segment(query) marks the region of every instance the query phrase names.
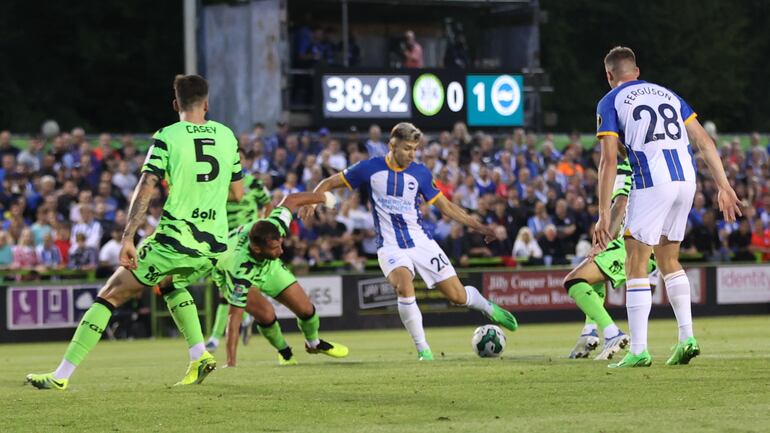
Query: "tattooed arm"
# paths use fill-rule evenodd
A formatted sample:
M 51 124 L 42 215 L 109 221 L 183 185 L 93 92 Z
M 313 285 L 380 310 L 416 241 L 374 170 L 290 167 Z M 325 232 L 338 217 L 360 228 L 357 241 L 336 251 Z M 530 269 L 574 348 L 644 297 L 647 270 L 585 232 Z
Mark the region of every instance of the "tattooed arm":
M 133 194 L 128 213 L 127 224 L 123 232 L 122 243 L 119 259 L 121 265 L 129 269 L 136 269 L 137 265 L 136 249 L 134 243 L 134 237 L 139 227 L 143 224 L 148 207 L 156 186 L 161 179 L 156 175 L 148 172 L 143 172 Z

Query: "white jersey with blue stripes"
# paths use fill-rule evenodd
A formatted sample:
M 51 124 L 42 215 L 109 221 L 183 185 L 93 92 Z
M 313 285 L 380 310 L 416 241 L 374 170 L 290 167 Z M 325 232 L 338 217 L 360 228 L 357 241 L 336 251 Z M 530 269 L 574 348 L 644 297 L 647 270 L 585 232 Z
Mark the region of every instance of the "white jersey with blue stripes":
M 348 188 L 360 190 L 362 200 L 367 199 L 371 202 L 379 249 L 385 246 L 395 246 L 403 249 L 412 248 L 421 242 L 432 239 L 432 234 L 423 229 L 421 213 L 419 208 L 423 200 L 432 203 L 438 198 L 441 193 L 434 184 L 430 170 L 422 164 L 412 162 L 406 169 L 398 169 L 384 157 L 376 157 L 353 164 L 341 173 Z
M 674 92 L 664 87 L 641 80 L 624 83 L 612 90 L 601 99 L 597 107 L 597 136 L 614 135 L 625 145 L 633 173 L 632 189 L 642 189 L 677 181 L 695 182 L 696 178 L 695 162 L 685 125 L 697 116 L 690 106 Z

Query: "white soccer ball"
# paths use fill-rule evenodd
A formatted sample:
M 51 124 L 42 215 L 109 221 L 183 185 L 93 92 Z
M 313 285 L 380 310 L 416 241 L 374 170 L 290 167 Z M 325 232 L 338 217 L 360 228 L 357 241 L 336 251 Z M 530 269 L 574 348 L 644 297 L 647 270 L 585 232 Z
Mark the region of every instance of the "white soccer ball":
M 499 357 L 504 351 L 506 344 L 506 337 L 501 328 L 495 325 L 484 325 L 475 330 L 471 341 L 472 347 L 476 354 L 480 357 Z
M 41 127 L 41 133 L 45 138 L 49 139 L 59 134 L 60 130 L 58 123 L 54 120 L 46 120 Z

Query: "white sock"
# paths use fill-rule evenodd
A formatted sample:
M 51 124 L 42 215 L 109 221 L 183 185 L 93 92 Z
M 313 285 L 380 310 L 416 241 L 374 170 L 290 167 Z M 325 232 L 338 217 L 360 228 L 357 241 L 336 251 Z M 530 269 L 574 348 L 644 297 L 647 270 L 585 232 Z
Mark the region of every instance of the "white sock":
M 465 306 L 473 310 L 479 311 L 483 313 L 488 316 L 492 315 L 493 308 L 487 299 L 483 297 L 476 287 L 470 286 L 465 286 L 465 289 L 467 298 Z
M 212 346 L 218 347 L 220 339 L 216 337 L 214 337 L 213 336 L 209 338 L 208 343 L 214 345 Z
M 320 339 L 316 339 L 311 341 L 305 340 L 306 344 L 312 349 L 315 349 L 318 345 L 320 343 Z
M 582 330 L 581 334 L 590 334 L 594 331 L 598 329 L 596 324 L 595 323 L 591 323 L 589 324 L 585 324 Z
M 679 335 L 679 340 L 683 341 L 690 337 L 694 337 L 692 324 L 691 301 L 691 294 L 689 280 L 684 270 L 681 270 L 664 276 L 664 279 L 668 297 L 678 323 Z
M 612 324 L 607 326 L 603 331 L 603 335 L 605 339 L 614 337 L 618 335 L 620 331 L 616 324 L 612 323 Z
M 191 361 L 197 360 L 206 351 L 204 343 L 197 343 L 188 349 L 189 356 Z
M 427 343 L 423 326 L 422 314 L 416 302 L 416 298 L 412 296 L 413 297 L 398 297 L 398 311 L 402 322 L 411 336 L 418 351 L 421 351 L 430 348 Z
M 646 350 L 647 342 L 647 332 L 649 315 L 652 301 L 651 296 L 651 290 L 648 278 L 629 279 L 626 284 L 627 290 L 627 296 L 626 305 L 630 332 L 631 346 L 631 353 L 637 355 Z
M 77 367 L 73 364 L 65 359 L 63 359 L 58 367 L 53 374 L 54 379 L 68 379 L 74 372 Z

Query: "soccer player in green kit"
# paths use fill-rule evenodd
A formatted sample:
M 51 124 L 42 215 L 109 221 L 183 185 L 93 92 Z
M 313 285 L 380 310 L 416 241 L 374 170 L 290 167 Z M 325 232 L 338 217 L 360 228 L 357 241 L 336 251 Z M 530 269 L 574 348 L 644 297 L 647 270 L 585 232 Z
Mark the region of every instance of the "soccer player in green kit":
M 179 121 L 156 132 L 130 205 L 127 225 L 124 231 L 120 257 L 120 266 L 107 281 L 94 303 L 84 315 L 58 368 L 52 373 L 26 375 L 27 382 L 40 389 L 66 390 L 71 375 L 98 342 L 115 308 L 170 275 L 193 281 L 211 270 L 217 259 L 227 249 L 226 200 L 239 201 L 243 195 L 242 172 L 237 149 L 237 140 L 230 129 L 223 125 L 205 118 L 208 107 L 208 82 L 198 75 L 180 76 L 175 77 L 173 107 L 179 114 Z M 183 288 L 164 292 L 164 298 L 176 324 L 186 339 L 190 361 L 186 374 L 177 385 L 200 384 L 216 366 L 214 358 L 205 349 L 196 306 L 190 293 Z M 157 186 L 164 178 L 168 181 L 169 193 L 156 231 L 142 242 L 137 250 L 134 244 L 135 233 L 145 217 L 149 202 Z
M 227 213 L 228 231 L 232 231 L 245 224 L 252 222 L 259 216 L 267 215 L 270 209 L 270 193 L 260 180 L 251 174 L 246 174 L 243 179 L 245 190 L 243 198 L 240 202 L 227 202 Z M 212 332 L 206 344 L 206 349 L 213 353 L 218 347 L 225 334 L 228 318 L 229 304 L 225 297 L 224 288 L 217 286 L 220 296 L 219 302 L 216 312 Z M 249 326 L 244 337 L 244 343 L 250 330 Z M 243 149 L 240 154 L 243 155 Z
M 230 233 L 227 252 L 220 259 L 212 273 L 212 278 L 217 286 L 224 289 L 225 297 L 230 305 L 230 312 L 227 333 L 227 366 L 235 366 L 239 330 L 244 310 L 255 317 L 260 332 L 279 353 L 279 363 L 283 365 L 296 364 L 291 348 L 284 339 L 273 307 L 262 294 L 275 299 L 291 310 L 297 317 L 298 326 L 304 336 L 306 351 L 312 354 L 322 353 L 335 358 L 345 357 L 348 353 L 348 347 L 320 339 L 318 335 L 320 321 L 314 306 L 294 276 L 286 267 L 281 259 L 283 239 L 287 234 L 294 213 L 299 207 L 324 203 L 329 209 L 334 207 L 336 199 L 332 193 L 301 192 L 288 195 L 267 217 L 239 227 Z
M 575 346 L 568 358 L 587 358 L 592 350 L 596 349 L 600 340 L 596 326 L 603 332 L 604 342 L 602 350 L 594 359 L 599 360 L 611 359 L 615 354 L 629 344 L 629 337 L 618 328 L 604 306 L 606 282 L 610 282 L 613 288 L 617 288 L 626 282 L 625 271 L 626 252 L 623 236 L 617 236 L 605 249 L 594 256 L 586 259 L 566 276 L 563 285 L 580 309 L 586 314 L 586 323 Z M 619 164 L 612 197 L 611 222 L 610 230 L 617 234 L 620 230 L 632 184 L 632 171 L 627 157 Z M 650 259 L 648 270 L 653 276 L 657 275 L 655 261 Z

